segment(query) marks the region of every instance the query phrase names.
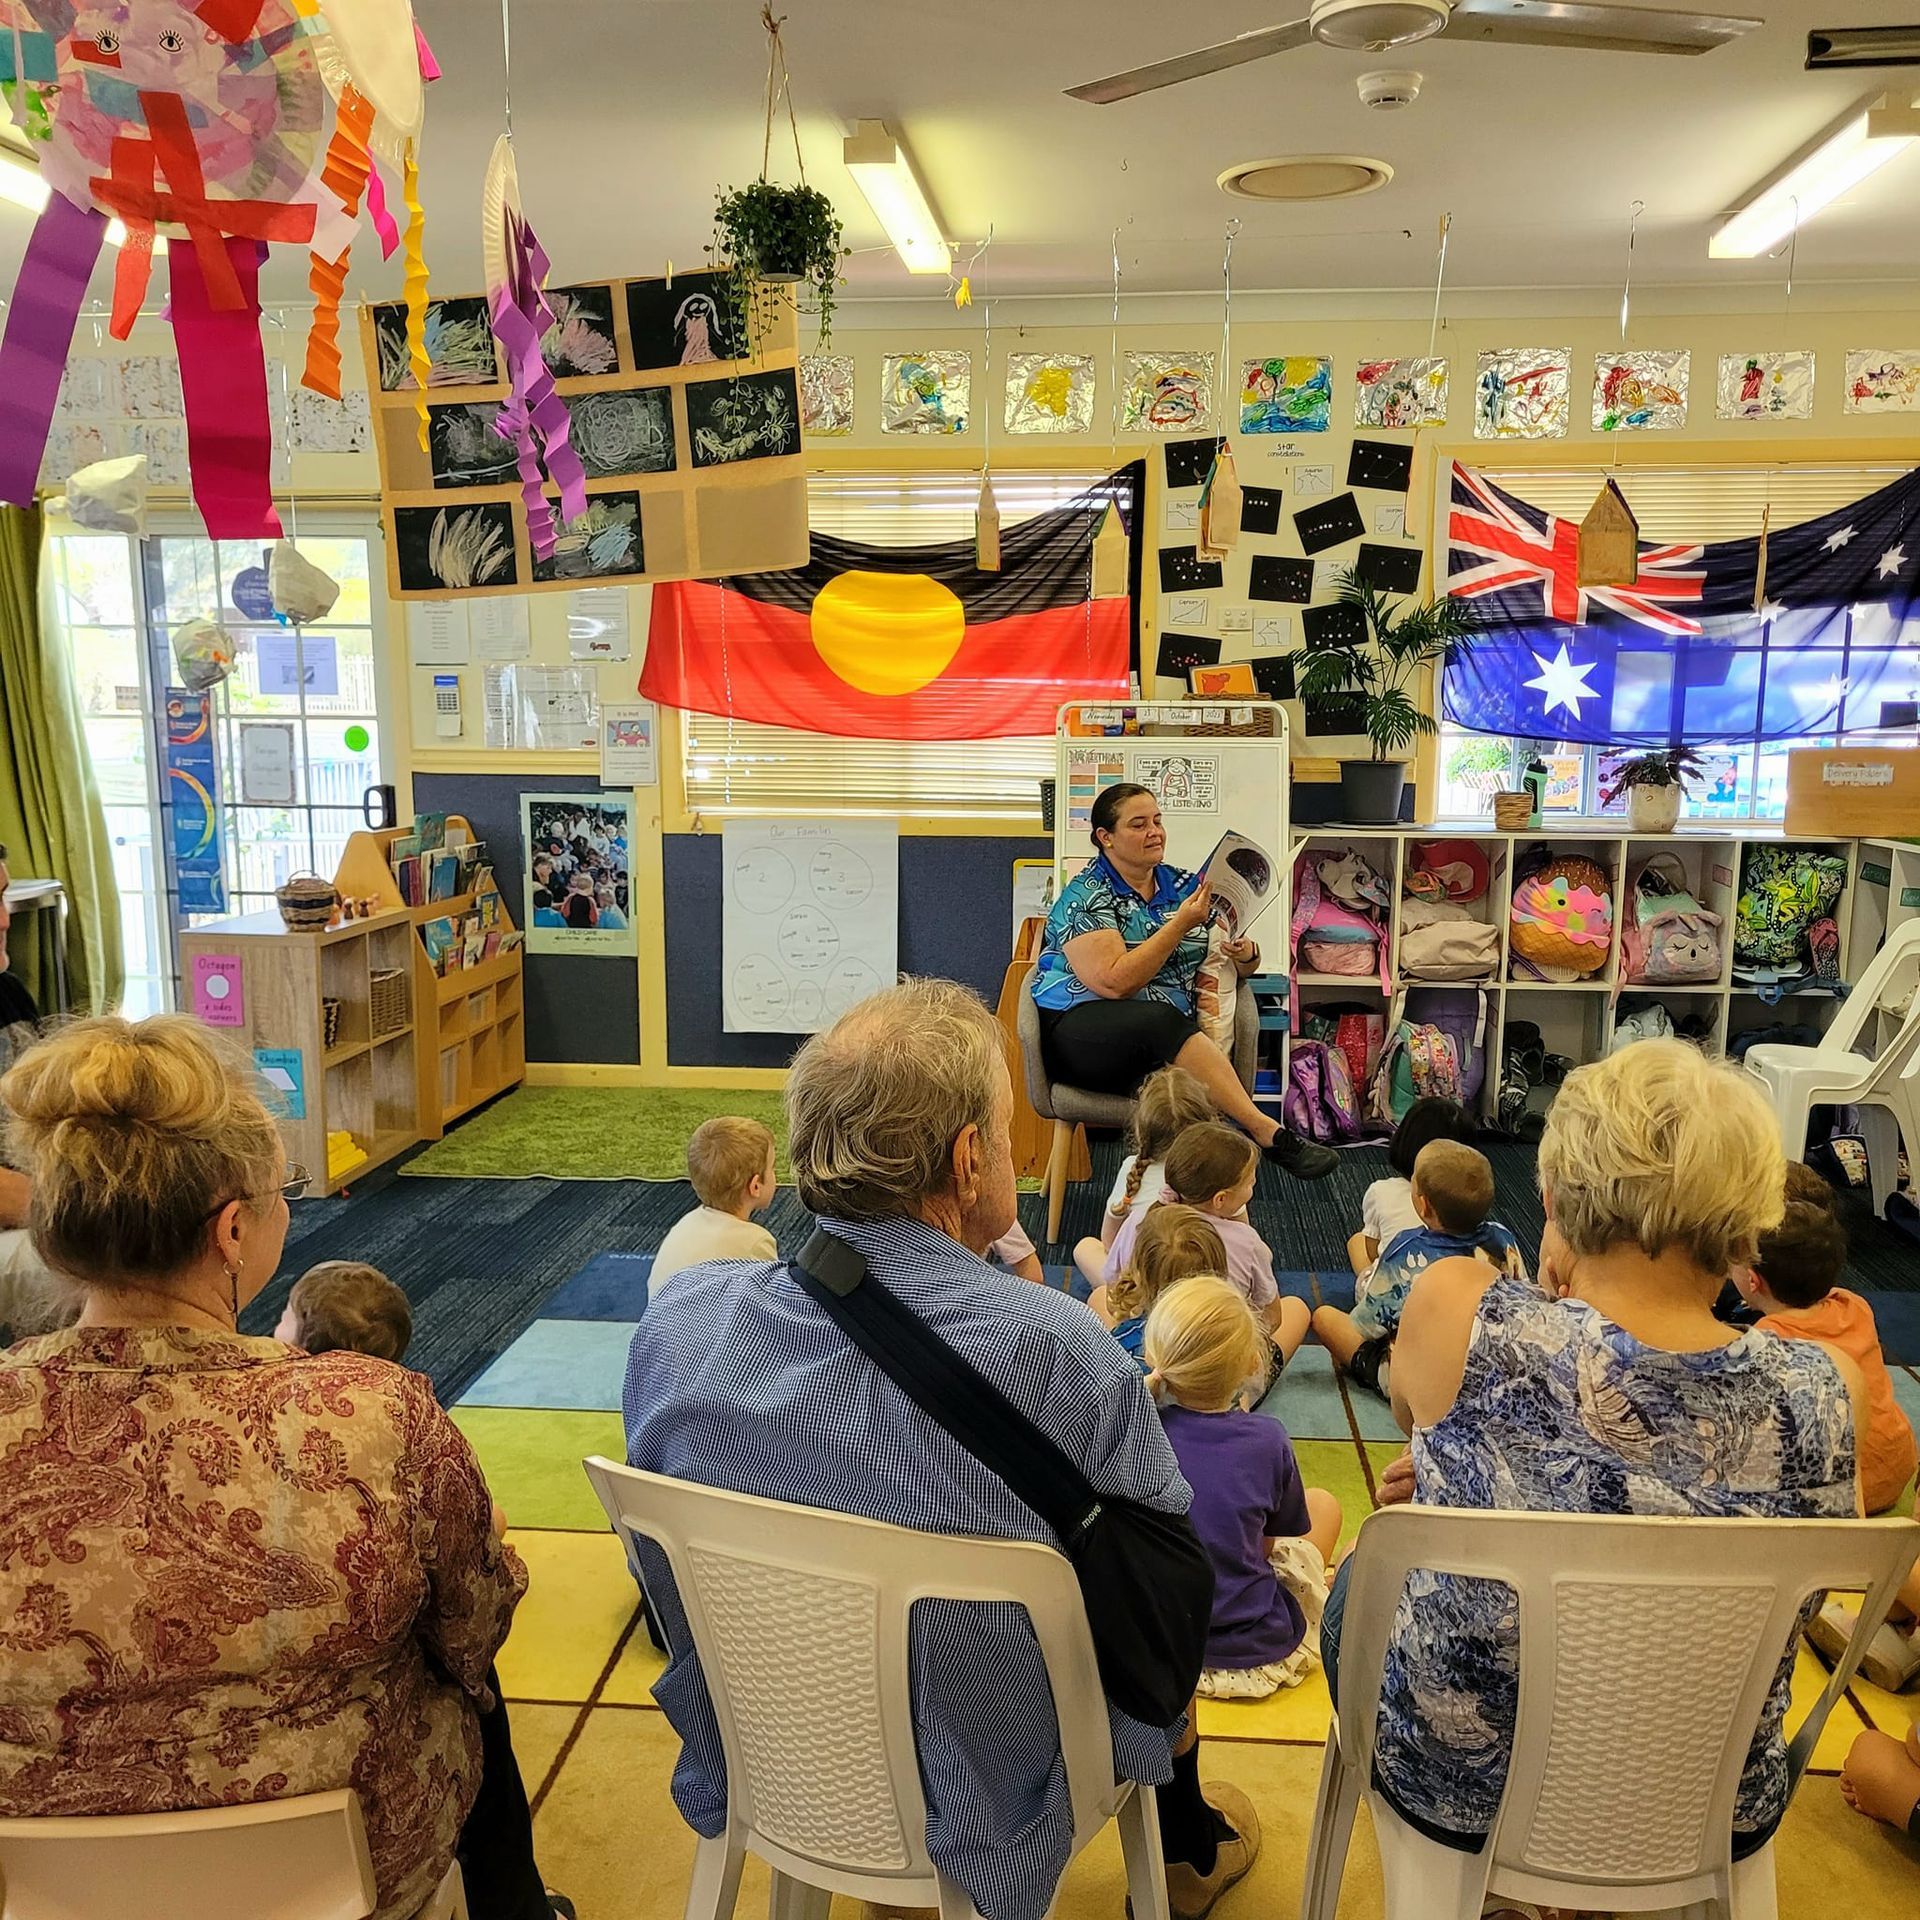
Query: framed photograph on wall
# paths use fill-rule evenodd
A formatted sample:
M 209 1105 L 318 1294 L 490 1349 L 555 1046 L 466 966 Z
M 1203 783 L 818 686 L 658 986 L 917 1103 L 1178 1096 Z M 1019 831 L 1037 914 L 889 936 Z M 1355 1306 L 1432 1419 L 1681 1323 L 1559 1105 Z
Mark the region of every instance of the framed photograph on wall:
M 635 955 L 631 892 L 632 798 L 616 793 L 526 794 L 521 795 L 523 843 L 527 857 L 524 911 L 527 951 L 537 954 Z

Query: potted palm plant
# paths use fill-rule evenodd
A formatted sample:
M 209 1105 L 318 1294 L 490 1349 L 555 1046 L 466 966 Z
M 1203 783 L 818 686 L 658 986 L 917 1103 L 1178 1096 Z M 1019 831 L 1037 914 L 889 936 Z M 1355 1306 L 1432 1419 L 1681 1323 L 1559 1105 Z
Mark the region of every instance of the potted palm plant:
M 1603 806 L 1611 807 L 1623 793 L 1627 794 L 1629 830 L 1640 834 L 1666 834 L 1675 829 L 1686 784 L 1703 779 L 1706 771 L 1696 754 L 1685 746 L 1645 752 L 1626 759 L 1615 768 L 1609 785 L 1600 793 Z
M 1437 732 L 1435 717 L 1415 702 L 1413 684 L 1420 670 L 1443 665 L 1455 648 L 1478 629 L 1468 603 L 1455 599 L 1408 605 L 1350 571 L 1343 574 L 1337 600 L 1360 611 L 1366 638 L 1318 649 L 1303 657 L 1297 677 L 1302 698 L 1354 693 L 1363 700 L 1364 731 L 1372 748 L 1368 759 L 1340 761 L 1343 819 L 1354 824 L 1392 824 L 1398 822 L 1406 771 L 1404 755 L 1418 738 Z

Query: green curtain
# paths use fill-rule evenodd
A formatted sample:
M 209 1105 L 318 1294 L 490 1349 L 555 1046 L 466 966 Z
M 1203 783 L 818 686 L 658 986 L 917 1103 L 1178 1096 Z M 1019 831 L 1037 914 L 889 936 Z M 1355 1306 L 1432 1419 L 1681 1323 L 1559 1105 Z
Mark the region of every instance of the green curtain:
M 67 890 L 66 959 L 71 1006 L 76 1013 L 99 1012 L 118 1005 L 124 982 L 119 901 L 104 814 L 94 776 L 70 662 L 63 647 L 47 645 L 38 594 L 43 528 L 39 508 L 0 507 L 0 837 L 13 878 L 56 878 Z M 19 916 L 9 938 L 12 970 L 47 1014 L 55 1007 L 52 914 L 38 911 Z

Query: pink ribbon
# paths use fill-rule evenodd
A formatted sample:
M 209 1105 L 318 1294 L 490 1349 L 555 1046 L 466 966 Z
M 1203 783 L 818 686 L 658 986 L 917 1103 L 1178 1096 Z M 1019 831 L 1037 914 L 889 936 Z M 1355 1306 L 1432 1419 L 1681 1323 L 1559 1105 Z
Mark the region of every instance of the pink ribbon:
M 21 266 L 0 349 L 0 499 L 22 506 L 31 505 L 76 321 L 105 236 L 106 217 L 53 193 L 37 219 Z
M 366 207 L 378 238 L 383 259 L 390 259 L 399 247 L 401 238 L 398 226 L 388 207 L 383 183 L 377 166 L 370 164 L 366 188 Z
M 209 537 L 216 539 L 279 539 L 282 528 L 271 497 L 271 438 L 257 282 L 262 245 L 252 239 L 228 238 L 223 244 L 242 298 L 239 308 L 214 307 L 195 248 L 180 245 L 170 252 L 171 309 L 186 416 L 192 489 Z

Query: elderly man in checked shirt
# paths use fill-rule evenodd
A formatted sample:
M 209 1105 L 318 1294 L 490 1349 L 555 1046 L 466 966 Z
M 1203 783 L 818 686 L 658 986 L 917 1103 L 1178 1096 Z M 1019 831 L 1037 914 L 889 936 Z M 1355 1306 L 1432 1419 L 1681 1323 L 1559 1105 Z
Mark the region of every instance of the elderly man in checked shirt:
M 1010 1083 L 999 1026 L 976 997 L 950 982 L 920 981 L 889 988 L 855 1007 L 795 1058 L 786 1093 L 795 1184 L 824 1227 L 860 1249 L 872 1273 L 1003 1391 L 1077 1462 L 1097 1490 L 1184 1513 L 1191 1498 L 1136 1367 L 1089 1311 L 1066 1295 L 994 1268 L 981 1256 L 1014 1220 Z M 689 1268 L 649 1308 L 632 1341 L 624 1398 L 629 1463 L 677 1478 L 948 1534 L 1056 1541 L 1046 1524 L 855 1350 L 781 1265 L 734 1261 Z M 1069 1855 L 1071 1815 L 1044 1664 L 1023 1613 L 1013 1606 L 925 1601 L 913 1613 L 914 1687 L 931 1859 L 988 1920 L 1042 1920 Z M 1259 1822 L 1245 1796 L 1218 1782 L 1201 1791 L 1192 1718 L 1176 1729 L 1141 1726 L 1108 1704 L 1118 1774 L 1157 1787 L 1171 1908 L 1181 1920 L 1197 1920 L 1253 1862 Z M 684 1818 L 707 1837 L 724 1827 L 726 1775 L 713 1713 L 663 1556 L 646 1543 L 639 1548 L 648 1592 L 674 1651 L 654 1693 L 683 1742 L 672 1790 Z

